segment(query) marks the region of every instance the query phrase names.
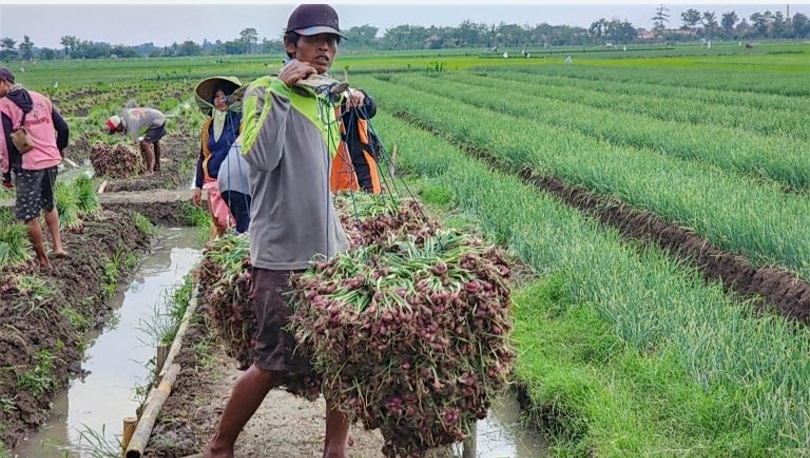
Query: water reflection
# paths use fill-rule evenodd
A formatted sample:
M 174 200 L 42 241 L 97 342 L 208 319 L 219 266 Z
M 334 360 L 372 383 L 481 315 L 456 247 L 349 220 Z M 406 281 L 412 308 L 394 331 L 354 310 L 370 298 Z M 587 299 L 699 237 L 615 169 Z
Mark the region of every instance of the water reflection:
M 540 458 L 548 456 L 546 443 L 538 432 L 522 426 L 520 423 L 518 402 L 513 394 L 508 394 L 494 402 L 487 418 L 478 422 L 477 427 L 477 458 Z M 461 446 L 455 449 L 456 456 L 461 456 Z

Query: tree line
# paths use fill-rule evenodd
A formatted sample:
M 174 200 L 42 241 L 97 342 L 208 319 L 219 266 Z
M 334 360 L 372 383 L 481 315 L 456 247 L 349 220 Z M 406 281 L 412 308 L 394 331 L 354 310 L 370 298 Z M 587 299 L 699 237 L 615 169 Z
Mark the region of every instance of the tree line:
M 733 10 L 721 13 L 719 20 L 715 12 L 689 9 L 681 13 L 680 26 L 673 29 L 668 8 L 660 5 L 651 19 L 654 25 L 651 31 L 636 27 L 628 21 L 600 18 L 587 28 L 574 26 L 541 24 L 533 26 L 501 23 L 493 24 L 476 23 L 466 20 L 457 26 L 433 27 L 401 25 L 385 30 L 381 36 L 379 28 L 367 24 L 350 28 L 343 32 L 349 39 L 341 44 L 341 49 L 375 51 L 429 49 L 474 48 L 496 51 L 505 48 L 529 48 L 559 46 L 601 45 L 607 43 L 624 44 L 658 42 L 685 42 L 702 39 L 750 40 L 763 39 L 805 39 L 810 37 L 810 21 L 807 15 L 796 13 L 789 17 L 778 11 L 757 12 L 747 18 L 738 16 Z M 71 35 L 61 36 L 60 49 L 37 48 L 28 34 L 20 41 L 6 37 L 0 39 L 0 60 L 31 60 L 74 59 L 222 55 L 269 54 L 284 53 L 281 39 L 259 39 L 256 28 L 244 28 L 234 40 L 197 43 L 189 40 L 162 47 L 149 43 L 133 46 L 118 45 L 81 39 Z

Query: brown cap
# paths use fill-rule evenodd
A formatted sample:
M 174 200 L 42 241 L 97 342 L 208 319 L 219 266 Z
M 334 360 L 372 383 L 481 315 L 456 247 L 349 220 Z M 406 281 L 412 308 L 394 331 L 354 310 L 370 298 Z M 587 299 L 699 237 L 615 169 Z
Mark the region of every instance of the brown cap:
M 345 39 L 346 37 L 340 32 L 338 14 L 331 6 L 324 4 L 302 4 L 295 9 L 290 15 L 285 33 L 293 31 L 304 36 L 311 36 L 325 33 L 337 35 Z
M 15 78 L 13 73 L 6 67 L 0 67 L 0 80 L 6 80 L 12 83 L 12 85 L 15 81 Z

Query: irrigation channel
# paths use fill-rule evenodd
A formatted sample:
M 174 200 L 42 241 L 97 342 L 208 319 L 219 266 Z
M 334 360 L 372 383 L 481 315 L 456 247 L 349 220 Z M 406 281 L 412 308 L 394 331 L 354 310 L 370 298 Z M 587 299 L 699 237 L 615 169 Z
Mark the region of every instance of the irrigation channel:
M 199 228 L 161 228 L 158 234 L 158 241 L 149 256 L 143 260 L 138 271 L 127 288 L 112 298 L 114 311 L 108 324 L 100 331 L 87 335 L 84 370 L 89 372 L 85 378 L 73 380 L 70 387 L 57 395 L 50 418 L 40 431 L 30 436 L 12 455 L 22 458 L 58 458 L 95 456 L 78 450 L 87 447 L 103 434 L 104 441 L 112 447 L 119 443 L 123 417 L 134 416 L 139 405 L 136 388 L 147 384 L 151 376 L 147 362 L 155 356 L 155 343 L 151 331 L 156 325 L 174 288 L 181 284 L 184 276 L 195 266 L 201 255 L 202 242 Z M 65 448 L 74 449 L 68 453 Z
M 202 242 L 200 228 L 161 228 L 154 250 L 141 264 L 130 284 L 112 299 L 113 314 L 104 329 L 87 335 L 84 368 L 88 375 L 71 383 L 70 387 L 57 395 L 49 420 L 39 431 L 28 436 L 22 445 L 10 455 L 16 458 L 91 458 L 115 456 L 120 439 L 122 418 L 135 415 L 140 400 L 135 390 L 145 385 L 151 377 L 149 362 L 155 355 L 154 327 L 171 294 L 200 259 Z M 518 417 L 519 407 L 514 395 L 510 394 L 495 402 L 487 419 L 477 422 L 476 458 L 533 458 L 546 456 L 546 444 L 536 431 L 522 426 Z M 455 455 L 462 456 L 463 449 L 460 445 L 453 448 Z M 266 402 L 256 416 L 261 416 L 263 410 L 273 410 Z M 223 397 L 229 393 L 217 393 Z

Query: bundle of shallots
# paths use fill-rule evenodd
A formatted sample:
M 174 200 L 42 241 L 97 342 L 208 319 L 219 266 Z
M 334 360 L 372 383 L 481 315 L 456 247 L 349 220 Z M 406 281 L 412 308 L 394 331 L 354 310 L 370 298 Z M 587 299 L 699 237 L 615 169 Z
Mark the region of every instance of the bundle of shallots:
M 509 266 L 499 250 L 471 236 L 452 230 L 435 230 L 431 235 L 417 229 L 414 234 L 395 233 L 316 264 L 303 274 L 293 277 L 293 295 L 290 302 L 295 309 L 288 328 L 295 333 L 301 351 L 310 356 L 316 371 L 324 375 L 323 394 L 330 401 L 348 414 L 353 422 L 361 421 L 366 429 L 380 429 L 385 439 L 384 454 L 388 457 L 421 457 L 430 449 L 463 441 L 476 420 L 485 418 L 492 399 L 505 390 L 514 353 L 508 338 L 511 327 L 510 312 Z
M 128 144 L 120 143 L 114 145 L 110 145 L 102 142 L 97 142 L 92 147 L 90 151 L 90 160 L 96 176 L 113 178 L 117 179 L 128 178 L 139 175 L 145 171 L 145 166 L 141 154 Z

